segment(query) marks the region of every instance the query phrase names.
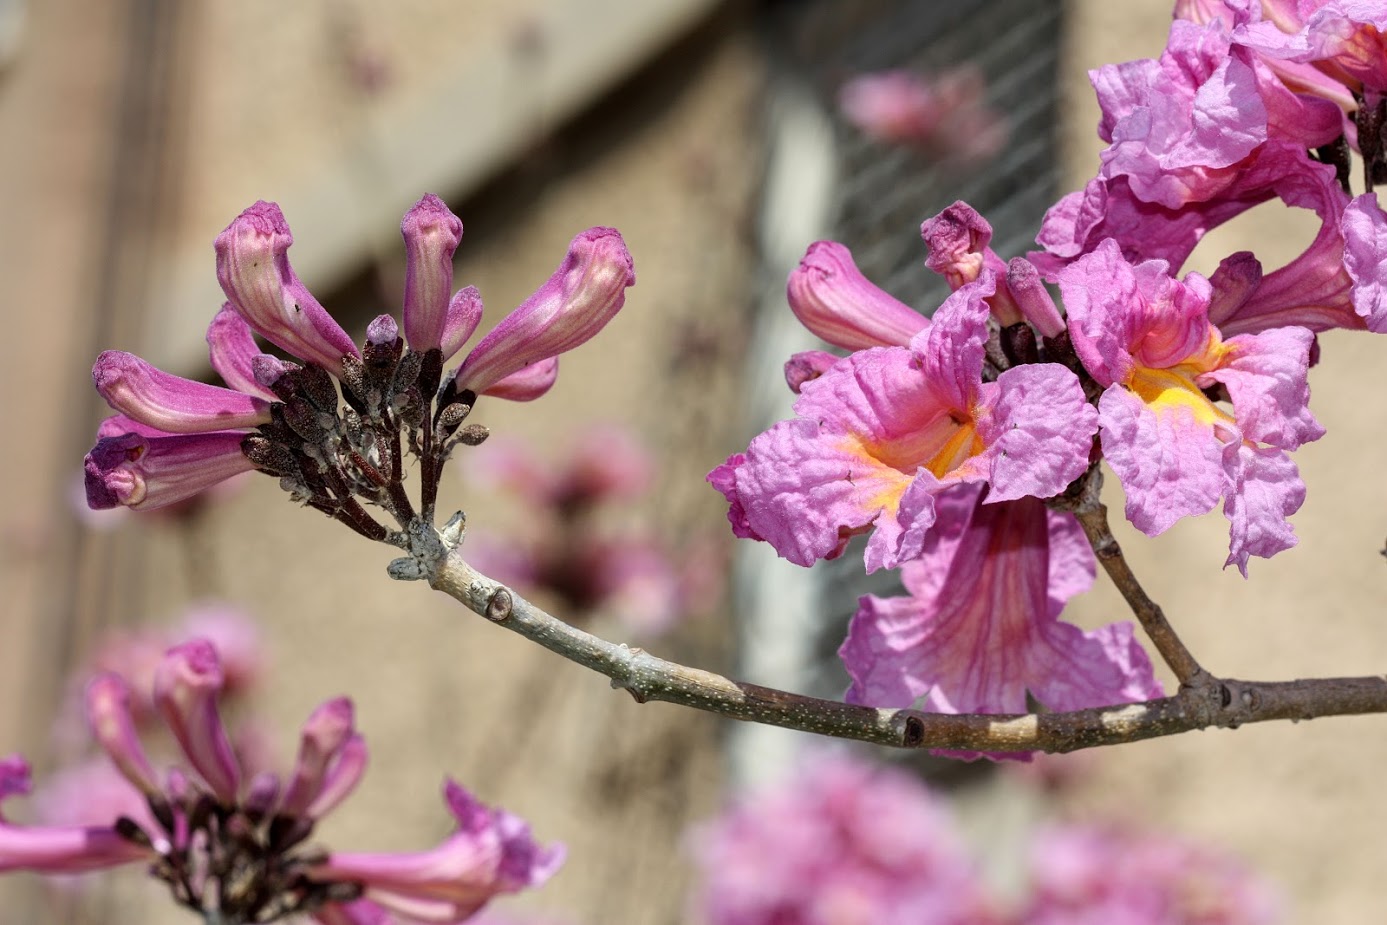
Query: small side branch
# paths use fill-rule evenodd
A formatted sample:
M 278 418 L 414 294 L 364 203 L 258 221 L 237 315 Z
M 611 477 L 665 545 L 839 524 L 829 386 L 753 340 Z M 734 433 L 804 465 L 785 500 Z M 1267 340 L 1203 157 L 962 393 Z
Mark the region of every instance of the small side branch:
M 1064 752 L 1176 734 L 1211 727 L 1229 727 L 1273 720 L 1306 720 L 1324 716 L 1387 712 L 1387 677 L 1334 678 L 1280 682 L 1256 682 L 1212 679 L 1185 652 L 1186 666 L 1206 683 L 1183 684 L 1176 696 L 1140 703 L 1048 714 L 947 714 L 856 706 L 738 682 L 707 671 L 664 660 L 636 648 L 610 642 L 561 621 L 468 566 L 455 549 L 431 564 L 430 584 L 492 622 L 517 633 L 566 658 L 609 677 L 613 687 L 627 690 L 639 703 L 654 700 L 680 704 L 731 718 L 894 747 L 1001 752 L 1029 751 Z
M 1182 688 L 1198 681 L 1208 681 L 1209 677 L 1169 623 L 1161 607 L 1150 598 L 1132 571 L 1109 525 L 1106 506 L 1096 500 L 1077 506 L 1074 512 L 1098 560 L 1123 597 L 1162 658 L 1174 673 Z

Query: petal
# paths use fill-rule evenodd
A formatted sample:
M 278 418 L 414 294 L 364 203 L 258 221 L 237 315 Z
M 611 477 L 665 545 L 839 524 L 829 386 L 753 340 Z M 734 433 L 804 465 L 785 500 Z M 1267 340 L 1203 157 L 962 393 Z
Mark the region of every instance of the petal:
M 564 261 L 547 282 L 476 345 L 455 375 L 456 389 L 480 393 L 507 376 L 534 363 L 577 347 L 599 332 L 624 304 L 625 290 L 636 281 L 631 258 L 621 235 L 613 228 L 589 228 L 574 238 Z
M 261 336 L 295 356 L 318 365 L 338 376 L 343 356 L 361 356 L 357 346 L 299 280 L 288 261 L 287 251 L 294 240 L 277 204 L 260 201 L 245 210 L 216 238 L 217 277 L 231 304 Z
M 758 540 L 766 539 L 753 530 L 748 520 L 736 487 L 737 472 L 746 462 L 746 454 L 738 453 L 732 455 L 722 464 L 710 471 L 706 477 L 706 481 L 722 494 L 729 504 L 727 517 L 734 535 L 739 538 Z
M 410 348 L 419 353 L 440 347 L 447 319 L 453 276 L 453 256 L 464 232 L 462 223 L 435 194 L 426 194 L 403 217 L 401 229 L 406 248 L 406 274 L 403 303 L 403 324 Z
M 122 837 L 112 827 L 18 826 L 0 822 L 0 873 L 22 870 L 43 874 L 71 874 L 104 869 L 151 857 L 151 852 Z
M 987 446 L 986 456 L 990 462 L 989 480 L 992 486 L 988 500 L 993 502 L 1011 500 L 1028 495 L 1043 498 L 1058 494 L 1088 469 L 1093 437 L 1098 427 L 1098 411 L 1087 402 L 1081 383 L 1073 372 L 1057 364 L 1025 364 L 1003 372 L 976 411 L 978 434 Z
M 1151 537 L 1162 533 L 1182 517 L 1209 512 L 1223 494 L 1228 482 L 1222 462 L 1222 448 L 1212 425 L 1199 421 L 1188 407 L 1179 404 L 1156 411 L 1123 387 L 1113 387 L 1104 392 L 1099 403 L 1099 424 L 1104 457 L 1122 482 L 1127 497 L 1125 514 L 1135 527 Z
M 1149 660 L 1133 640 L 1130 626 L 1120 623 L 1089 634 L 1056 619 L 1066 587 L 1052 585 L 1055 569 L 1051 559 L 1052 536 L 1066 558 L 1075 555 L 1072 525 L 1054 526 L 1043 503 L 1034 498 L 994 505 L 981 503 L 974 492 L 967 508 L 953 507 L 941 516 L 967 524 L 961 532 L 947 531 L 903 570 L 912 596 L 896 598 L 863 597 L 839 654 L 853 680 L 847 701 L 889 707 L 915 706 L 945 712 L 1028 713 L 1027 691 L 1051 709 L 1065 710 L 1144 699 L 1160 693 Z
M 471 337 L 478 326 L 483 315 L 483 302 L 476 287 L 467 286 L 455 293 L 449 303 L 440 341 L 440 348 L 445 362 L 455 355 Z
M 1305 486 L 1299 477 L 1297 468 L 1286 453 L 1274 447 L 1257 447 L 1240 442 L 1225 449 L 1225 460 L 1232 483 L 1225 499 L 1224 512 L 1230 523 L 1230 553 L 1224 565 L 1237 564 L 1243 576 L 1247 576 L 1247 562 L 1250 555 L 1268 557 L 1296 545 L 1296 535 L 1286 519 L 1300 508 L 1305 498 Z
M 848 350 L 855 350 L 878 346 L 898 346 L 907 344 L 914 335 L 929 325 L 928 319 L 874 285 L 863 276 L 845 246 L 832 241 L 819 241 L 811 245 L 797 268 L 789 275 L 787 297 L 791 310 L 808 330 L 829 344 Z
M 1218 367 L 1207 374 L 1207 379 L 1224 383 L 1231 398 L 1239 428 L 1246 439 L 1290 450 L 1317 439 L 1325 433 L 1308 408 L 1310 393 L 1307 378 L 1310 348 L 1315 335 L 1305 328 L 1288 327 L 1269 330 L 1253 335 L 1239 335 L 1224 343 L 1227 350 Z
M 995 276 L 985 270 L 977 280 L 962 287 L 949 296 L 934 315 L 932 326 L 912 339 L 911 346 L 924 371 L 925 378 L 936 391 L 939 401 L 955 412 L 970 414 L 978 394 L 987 337 L 987 322 L 989 311 L 985 298 L 995 292 Z
M 254 427 L 270 421 L 269 403 L 262 399 L 236 391 L 186 379 L 161 371 L 134 355 L 120 351 L 104 351 L 93 366 L 92 375 L 96 389 L 112 408 L 146 425 L 168 433 L 196 433 Z
M 1345 269 L 1353 281 L 1353 305 L 1357 314 L 1366 319 L 1369 330 L 1379 333 L 1387 333 L 1387 218 L 1378 204 L 1375 192 L 1356 197 L 1344 211 L 1341 224 L 1344 241 L 1343 261 Z

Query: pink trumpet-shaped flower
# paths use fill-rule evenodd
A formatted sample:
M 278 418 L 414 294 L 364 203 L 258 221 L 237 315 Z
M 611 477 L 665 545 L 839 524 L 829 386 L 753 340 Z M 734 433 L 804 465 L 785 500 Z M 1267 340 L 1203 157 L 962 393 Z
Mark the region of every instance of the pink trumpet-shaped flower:
M 236 475 L 253 470 L 254 466 L 240 451 L 245 432 L 234 431 L 173 435 L 150 435 L 148 429 L 141 426 L 119 436 L 103 437 L 87 455 L 84 462 L 86 495 L 89 507 L 99 510 L 119 506 L 140 510 L 150 510 L 178 503 Z
M 777 424 L 708 476 L 729 501 L 729 516 L 738 535 L 767 540 L 784 557 L 801 566 L 839 554 L 851 534 L 874 531 L 865 551 L 868 570 L 895 566 L 919 555 L 934 518 L 934 497 L 956 484 L 991 484 L 988 503 L 1056 494 L 1086 470 L 1096 416 L 1073 373 L 1053 363 L 1013 367 L 989 384 L 981 380 L 988 311 L 985 298 L 993 293 L 993 274 L 989 271 L 953 294 L 909 347 L 878 348 L 857 352 L 801 388 L 795 419 Z
M 109 757 L 121 774 L 142 794 L 151 796 L 159 792 L 160 785 L 139 738 L 135 719 L 131 707 L 131 687 L 120 675 L 108 673 L 94 677 L 87 686 L 85 700 L 88 723 L 92 736 Z
M 792 777 L 735 802 L 720 818 L 694 831 L 694 851 L 703 877 L 696 899 L 702 922 L 714 925 L 981 925 L 1002 921 L 988 900 L 943 805 L 919 781 L 898 770 L 872 767 L 846 755 L 824 753 L 807 755 Z
M 292 355 L 318 365 L 336 375 L 340 375 L 343 356 L 361 357 L 358 347 L 300 281 L 290 265 L 286 252 L 294 240 L 278 204 L 259 201 L 241 213 L 215 240 L 218 279 L 233 308 L 240 313 L 256 332 Z
M 1304 488 L 1286 452 L 1324 435 L 1308 408 L 1307 367 L 1312 334 L 1304 328 L 1286 327 L 1223 339 L 1207 317 L 1211 288 L 1207 280 L 1192 273 L 1181 283 L 1170 277 L 1162 260 L 1129 265 L 1113 241 L 1107 241 L 1059 275 L 1075 349 L 1087 370 L 1105 390 L 1099 402 L 1099 424 L 1104 456 L 1125 485 L 1127 519 L 1148 535 L 1160 534 L 1183 516 L 1208 512 L 1222 496 L 1232 532 L 1228 562 L 1245 573 L 1249 555 L 1270 556 L 1295 544 L 1294 534 L 1286 520 L 1303 503 Z M 1220 386 L 1231 396 L 1232 414 L 1217 405 L 1204 390 Z
M 456 390 L 482 393 L 514 372 L 577 347 L 599 332 L 624 304 L 625 290 L 636 281 L 631 258 L 621 235 L 612 228 L 592 228 L 573 238 L 566 258 L 549 280 L 475 346 L 455 374 Z
M 1095 571 L 1094 555 L 1073 516 L 1050 511 L 1035 497 L 991 505 L 983 503 L 979 489 L 958 488 L 937 500 L 937 520 L 920 558 L 904 564 L 901 575 L 910 596 L 889 598 L 863 596 L 839 653 L 853 681 L 846 698 L 849 702 L 884 707 L 912 707 L 948 713 L 1028 713 L 1030 696 L 1049 710 L 1063 711 L 1143 700 L 1162 695 L 1149 660 L 1134 637 L 1131 623 L 1115 623 L 1090 633 L 1058 619 L 1067 599 L 1091 586 Z
M 845 246 L 832 241 L 820 241 L 810 245 L 799 265 L 788 277 L 787 298 L 790 308 L 806 329 L 831 345 L 849 350 L 904 344 L 930 323 L 928 319 L 874 285 L 862 275 Z
M 302 816 L 310 805 L 322 792 L 333 759 L 339 755 L 349 739 L 354 735 L 354 711 L 351 699 L 340 697 L 321 704 L 310 716 L 302 728 L 299 751 L 292 776 L 280 802 L 280 811 L 291 816 Z
M 460 922 L 479 910 L 494 896 L 540 885 L 556 872 L 565 857 L 562 846 L 542 847 L 535 843 L 526 824 L 506 811 L 488 808 L 450 779 L 444 787 L 445 800 L 458 825 L 457 831 L 434 849 L 416 854 L 368 854 L 334 853 L 308 872 L 312 880 L 360 882 L 366 889 L 366 898 L 413 921 L 444 923 Z
M 403 320 L 406 337 L 412 349 L 422 352 L 442 347 L 445 329 L 449 320 L 450 295 L 453 278 L 453 255 L 460 242 L 463 230 L 462 223 L 436 195 L 428 194 L 421 198 L 406 214 L 400 226 L 406 247 L 406 275 L 403 305 Z

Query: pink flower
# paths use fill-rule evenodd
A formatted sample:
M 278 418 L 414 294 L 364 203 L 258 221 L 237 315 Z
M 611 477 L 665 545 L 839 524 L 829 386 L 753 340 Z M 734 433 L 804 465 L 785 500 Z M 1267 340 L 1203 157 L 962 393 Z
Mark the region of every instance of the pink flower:
M 885 143 L 913 145 L 932 155 L 959 158 L 987 158 L 997 153 L 1007 140 L 1006 120 L 986 105 L 985 86 L 979 71 L 961 68 L 928 78 L 909 71 L 899 70 L 860 75 L 846 82 L 839 91 L 839 107 L 844 118 L 871 138 Z
M 994 290 L 992 273 L 987 272 L 953 294 L 909 347 L 876 348 L 857 352 L 802 387 L 795 419 L 777 424 L 709 475 L 709 481 L 727 497 L 735 533 L 770 542 L 783 557 L 802 566 L 840 554 L 851 534 L 873 531 L 865 556 L 868 570 L 895 566 L 919 555 L 934 518 L 934 497 L 956 484 L 991 484 L 988 503 L 1057 494 L 1085 470 L 1096 417 L 1073 374 L 1055 364 L 1035 364 L 1008 369 L 994 383 L 981 380 L 988 310 L 985 300 Z
M 1222 496 L 1232 531 L 1228 564 L 1236 563 L 1245 575 L 1249 555 L 1270 556 L 1295 544 L 1294 534 L 1286 520 L 1303 503 L 1304 486 L 1286 452 L 1321 437 L 1324 431 L 1308 410 L 1307 366 L 1312 335 L 1305 328 L 1285 327 L 1223 339 L 1208 319 L 1210 284 L 1194 273 L 1179 282 L 1170 277 L 1162 260 L 1129 265 L 1113 241 L 1109 241 L 1059 274 L 1075 349 L 1088 372 L 1105 390 L 1099 402 L 1099 426 L 1104 455 L 1125 486 L 1127 519 L 1148 535 L 1157 535 L 1183 516 L 1207 512 Z M 1231 399 L 1232 414 L 1211 401 L 1205 390 L 1221 387 Z
M 703 881 L 696 898 L 702 921 L 715 925 L 981 925 L 999 920 L 987 901 L 961 843 L 940 803 L 917 781 L 899 771 L 874 768 L 844 755 L 818 753 L 807 757 L 794 777 L 739 801 L 720 818 L 694 833 L 694 846 Z
M 1058 619 L 1067 599 L 1090 588 L 1096 570 L 1093 552 L 1073 516 L 1047 510 L 1040 500 L 1031 497 L 999 504 L 984 504 L 981 490 L 961 487 L 937 499 L 937 518 L 921 556 L 901 567 L 908 597 L 883 598 L 863 596 L 839 655 L 854 681 L 846 696 L 848 702 L 884 707 L 913 707 L 948 713 L 1029 713 L 1031 698 L 1047 710 L 1063 711 L 1143 700 L 1162 695 L 1149 660 L 1134 637 L 1131 623 L 1115 623 L 1089 633 Z
M 1095 827 L 1058 827 L 1040 832 L 1031 851 L 1032 896 L 1018 921 L 1024 925 L 1261 925 L 1271 925 L 1282 920 L 1276 893 L 1234 860 L 1204 846 L 1170 838 Z
M 1290 142 L 1302 149 L 1328 144 L 1341 133 L 1343 117 L 1335 103 L 1290 91 L 1256 55 L 1232 44 L 1221 22 L 1202 26 L 1176 19 L 1161 58 L 1106 66 L 1090 73 L 1103 113 L 1098 134 L 1111 145 L 1102 154 L 1101 176 L 1109 179 L 1124 176 L 1137 198 L 1173 209 L 1213 198 L 1237 179 L 1244 168 L 1241 162 L 1271 137 Z
M 269 771 L 243 775 L 217 708 L 224 674 L 213 644 L 199 638 L 170 649 L 154 672 L 155 699 L 187 765 L 157 773 L 135 728 L 130 685 L 116 673 L 98 675 L 87 687 L 87 713 L 93 736 L 115 770 L 104 775 L 85 767 L 59 779 L 44 797 L 43 816 L 60 824 L 24 827 L 0 819 L 0 871 L 27 870 L 45 874 L 70 874 L 144 860 L 152 875 L 169 883 L 182 904 L 194 909 L 216 909 L 235 921 L 269 921 L 302 912 L 322 922 L 390 925 L 394 920 L 360 898 L 364 884 L 416 921 L 459 922 L 495 895 L 543 883 L 563 859 L 561 847 L 540 848 L 517 817 L 482 806 L 450 781 L 446 795 L 459 830 L 442 848 L 426 855 L 329 855 L 301 848 L 319 820 L 352 792 L 365 770 L 366 746 L 355 729 L 351 701 L 339 697 L 320 706 L 304 725 L 297 762 L 285 779 Z M 0 760 L 0 799 L 29 791 L 29 769 L 20 759 Z M 334 864 L 353 869 L 353 859 L 370 859 L 371 870 L 389 872 L 386 883 L 366 882 L 371 876 L 336 875 Z

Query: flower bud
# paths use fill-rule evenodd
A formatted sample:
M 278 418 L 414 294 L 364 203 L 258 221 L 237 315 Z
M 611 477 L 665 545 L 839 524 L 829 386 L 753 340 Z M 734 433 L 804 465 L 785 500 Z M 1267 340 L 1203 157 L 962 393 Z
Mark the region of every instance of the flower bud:
M 483 302 L 476 287 L 470 286 L 462 288 L 454 295 L 448 305 L 446 318 L 441 335 L 440 349 L 445 362 L 459 352 L 478 327 L 483 314 Z
M 929 325 L 928 319 L 874 285 L 862 275 L 845 246 L 832 241 L 820 241 L 811 245 L 787 282 L 787 296 L 791 310 L 806 328 L 827 343 L 850 350 L 879 346 L 898 346 L 907 344 L 913 335 Z
M 624 292 L 635 280 L 631 257 L 622 238 L 615 229 L 595 227 L 574 237 L 564 262 L 542 287 L 498 324 L 471 352 L 455 375 L 456 390 L 481 393 L 514 372 L 577 347 L 599 332 L 624 304 Z
M 1016 257 L 1007 264 L 1006 287 L 1010 292 L 1022 316 L 1044 337 L 1055 337 L 1063 331 L 1065 326 L 1053 299 L 1045 287 L 1035 266 L 1025 258 Z
M 218 279 L 230 303 L 260 335 L 295 356 L 338 374 L 343 356 L 360 356 L 356 345 L 296 276 L 287 258 L 287 250 L 294 240 L 277 204 L 259 201 L 244 211 L 215 240 Z
M 351 700 L 344 696 L 326 702 L 315 709 L 303 726 L 298 754 L 293 773 L 280 808 L 282 815 L 300 816 L 321 791 L 329 763 L 353 735 L 353 706 Z
M 156 671 L 154 689 L 156 705 L 193 768 L 200 774 L 223 806 L 235 803 L 240 780 L 240 771 L 229 737 L 218 712 L 217 699 L 223 685 L 221 666 L 215 647 L 206 639 L 195 639 L 169 649 Z
M 250 325 L 229 303 L 225 303 L 209 325 L 206 337 L 211 365 L 228 387 L 250 395 L 255 395 L 270 401 L 278 400 L 273 392 L 259 384 L 254 374 L 253 365 L 256 358 L 264 355 L 255 341 Z
M 137 733 L 130 705 L 131 691 L 127 682 L 118 675 L 107 673 L 96 676 L 88 685 L 85 694 L 87 718 L 93 737 L 123 776 L 147 797 L 161 792 L 156 774 L 150 764 Z
M 255 427 L 270 420 L 269 405 L 265 400 L 236 391 L 186 379 L 164 372 L 132 354 L 108 350 L 101 354 L 93 367 L 92 376 L 96 389 L 112 408 L 148 426 L 170 433 L 204 433 L 213 431 Z
M 463 224 L 436 195 L 427 194 L 402 219 L 401 231 L 406 247 L 406 275 L 402 319 L 410 348 L 420 353 L 441 347 L 444 330 L 448 320 L 449 298 L 453 277 L 453 256 L 463 233 Z

